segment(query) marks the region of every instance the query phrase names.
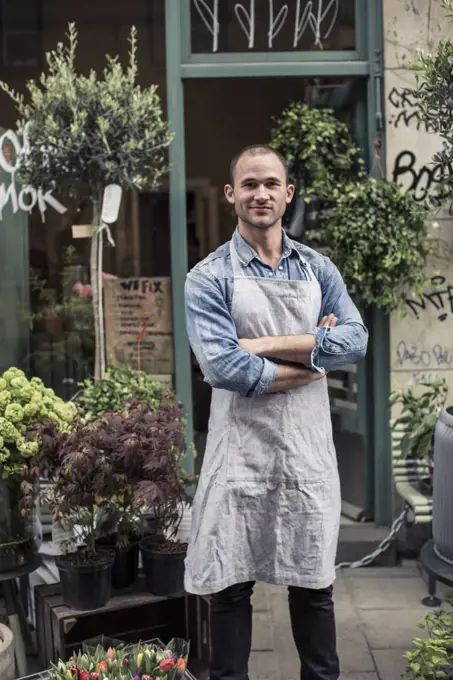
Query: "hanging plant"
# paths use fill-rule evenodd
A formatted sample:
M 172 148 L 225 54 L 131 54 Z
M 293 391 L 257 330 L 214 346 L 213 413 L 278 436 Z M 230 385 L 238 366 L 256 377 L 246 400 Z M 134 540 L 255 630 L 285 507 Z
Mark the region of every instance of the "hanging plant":
M 284 156 L 288 164 L 291 181 L 295 184 L 299 192 L 307 201 L 315 197 L 328 201 L 337 186 L 354 180 L 363 173 L 364 163 L 360 155 L 360 150 L 354 141 L 347 125 L 337 118 L 333 110 L 328 108 L 311 108 L 307 105 L 299 102 L 293 102 L 279 117 L 272 132 L 270 145 Z
M 77 33 L 75 23 L 70 23 L 67 46 L 60 44 L 46 55 L 48 72 L 42 74 L 38 82 L 32 81 L 27 82 L 28 98 L 16 92 L 5 83 L 0 81 L 0 87 L 13 101 L 20 117 L 17 126 L 25 141 L 24 151 L 18 160 L 20 165 L 17 178 L 27 184 L 45 189 L 56 189 L 60 195 L 73 197 L 82 200 L 88 195 L 93 205 L 91 263 L 91 281 L 96 343 L 95 378 L 101 377 L 105 369 L 105 358 L 102 307 L 102 284 L 97 270 L 101 271 L 103 234 L 100 222 L 100 213 L 103 190 L 109 184 L 119 185 L 122 189 L 155 190 L 168 170 L 167 149 L 172 139 L 165 121 L 156 85 L 144 89 L 137 84 L 137 30 L 131 28 L 129 63 L 124 69 L 117 57 L 107 57 L 107 65 L 100 77 L 94 70 L 87 76 L 78 73 L 76 67 Z
M 344 188 L 338 188 L 333 195 L 332 208 L 322 219 L 323 237 L 329 245 L 331 256 L 348 285 L 354 289 L 364 305 L 374 305 L 387 312 L 402 307 L 408 291 L 419 294 L 426 284 L 425 268 L 430 250 L 428 238 L 427 206 L 416 202 L 412 194 L 393 182 L 381 179 L 369 178 Z

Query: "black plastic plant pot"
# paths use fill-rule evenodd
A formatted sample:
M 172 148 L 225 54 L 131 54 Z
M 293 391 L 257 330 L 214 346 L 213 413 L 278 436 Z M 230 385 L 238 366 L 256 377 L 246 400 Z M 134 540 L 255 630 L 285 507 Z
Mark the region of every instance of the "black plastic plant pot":
M 143 565 L 147 590 L 154 595 L 167 596 L 175 596 L 184 593 L 184 562 L 187 551 L 187 544 L 174 544 L 170 541 L 157 543 L 151 538 L 144 538 L 140 543 L 140 549 L 142 553 Z
M 32 563 L 35 555 L 35 546 L 33 537 L 28 538 L 13 540 L 7 543 L 0 544 L 0 573 L 8 572 L 26 565 Z
M 35 544 L 33 532 L 33 515 L 23 517 L 20 510 L 21 485 L 21 479 L 12 478 L 6 481 L 0 481 L 0 572 L 7 572 L 26 565 L 33 562 L 35 551 Z
M 138 540 L 134 539 L 130 539 L 130 543 L 126 548 L 116 546 L 116 534 L 111 535 L 99 538 L 96 542 L 97 546 L 115 549 L 115 559 L 112 571 L 112 586 L 116 589 L 121 589 L 129 587 L 135 583 L 138 573 L 139 551 Z
M 112 572 L 115 556 L 114 551 L 105 550 L 98 554 L 99 561 L 95 563 L 86 562 L 77 559 L 77 554 L 60 556 L 56 557 L 56 564 L 59 570 L 64 604 L 69 608 L 81 611 L 87 611 L 102 608 L 110 600 L 112 587 Z
M 134 584 L 137 578 L 138 571 L 139 551 L 138 542 L 123 548 L 116 547 L 115 552 L 115 560 L 112 571 L 112 586 L 117 589 L 126 588 Z
M 89 654 L 94 654 L 98 646 L 102 646 L 106 652 L 111 647 L 117 649 L 122 648 L 126 646 L 126 642 L 123 640 L 103 635 L 99 635 L 99 636 L 82 641 L 82 652 Z

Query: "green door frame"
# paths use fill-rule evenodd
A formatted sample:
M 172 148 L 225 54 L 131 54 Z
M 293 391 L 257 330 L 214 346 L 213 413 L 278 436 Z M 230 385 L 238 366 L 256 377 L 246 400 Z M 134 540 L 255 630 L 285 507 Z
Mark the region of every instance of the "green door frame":
M 185 326 L 184 287 L 188 266 L 186 226 L 186 169 L 183 83 L 185 79 L 202 78 L 317 76 L 353 76 L 367 78 L 367 138 L 369 159 L 373 158 L 373 139 L 383 134 L 381 113 L 383 104 L 382 69 L 383 36 L 381 0 L 355 0 L 357 45 L 355 50 L 344 52 L 263 52 L 198 54 L 191 52 L 190 37 L 190 0 L 165 0 L 166 44 L 166 73 L 168 117 L 174 140 L 170 147 L 170 221 L 176 391 L 187 412 L 189 442 L 193 436 L 191 357 Z M 379 524 L 389 524 L 391 516 L 390 442 L 385 404 L 389 391 L 388 318 L 373 312 L 368 320 L 372 329 L 367 371 L 361 370 L 359 380 L 362 394 L 366 395 L 366 408 L 360 407 L 361 416 L 364 420 L 367 451 L 369 514 Z M 188 468 L 193 471 L 193 457 L 188 455 Z

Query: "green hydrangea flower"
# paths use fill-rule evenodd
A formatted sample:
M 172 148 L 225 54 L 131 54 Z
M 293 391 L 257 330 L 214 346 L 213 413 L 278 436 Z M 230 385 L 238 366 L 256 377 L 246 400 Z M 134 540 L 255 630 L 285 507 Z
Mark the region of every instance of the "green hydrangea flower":
M 10 392 L 6 390 L 2 390 L 4 391 L 0 391 L 0 410 L 4 410 L 9 403 L 11 402 L 12 396 Z
M 52 389 L 46 388 L 42 380 L 35 377 L 29 381 L 22 370 L 12 367 L 3 373 L 0 382 L 0 479 L 7 479 L 12 476 L 22 476 L 25 463 L 39 452 L 39 441 L 36 435 L 31 441 L 27 438 L 37 424 L 50 420 L 54 422 L 60 431 L 66 431 L 70 428 L 70 424 L 77 413 L 77 409 L 73 403 L 68 404 L 56 395 Z
M 10 443 L 15 444 L 19 438 L 20 434 L 15 426 L 8 420 L 4 417 L 0 416 L 0 434 L 3 438 L 6 443 Z
M 17 445 L 18 449 L 23 455 L 27 457 L 31 457 L 37 454 L 39 450 L 39 444 L 37 440 L 30 441 L 26 441 L 25 439 L 18 444 Z
M 5 462 L 9 459 L 10 455 L 10 453 L 8 449 L 6 448 L 2 448 L 4 449 L 0 449 L 0 463 L 4 463 Z
M 28 382 L 25 377 L 16 377 L 12 379 L 11 379 L 10 383 L 11 387 L 17 390 L 19 390 L 24 387 L 28 387 Z
M 16 378 L 25 378 L 25 373 L 21 370 L 17 368 L 13 367 L 11 367 L 4 372 L 2 378 L 9 384 L 11 384 L 11 381 Z
M 23 408 L 24 410 L 24 417 L 31 420 L 35 417 L 39 410 L 40 406 L 39 402 L 37 401 L 31 400 L 30 403 L 25 404 Z M 0 402 L 1 400 L 1 392 L 0 394 Z
M 24 411 L 21 405 L 17 403 L 8 404 L 8 405 L 5 409 L 5 418 L 13 423 L 18 423 L 22 421 L 24 416 Z

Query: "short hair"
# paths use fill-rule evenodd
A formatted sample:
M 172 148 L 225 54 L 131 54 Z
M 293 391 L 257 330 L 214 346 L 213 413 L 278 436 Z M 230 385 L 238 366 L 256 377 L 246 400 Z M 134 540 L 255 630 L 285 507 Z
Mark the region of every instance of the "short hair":
M 284 169 L 286 182 L 287 184 L 289 181 L 289 171 L 287 162 L 282 154 L 270 146 L 265 144 L 254 144 L 256 145 L 251 145 L 244 148 L 232 158 L 230 165 L 230 182 L 234 186 L 236 167 L 241 157 L 245 155 L 260 155 L 273 154 L 278 158 Z

